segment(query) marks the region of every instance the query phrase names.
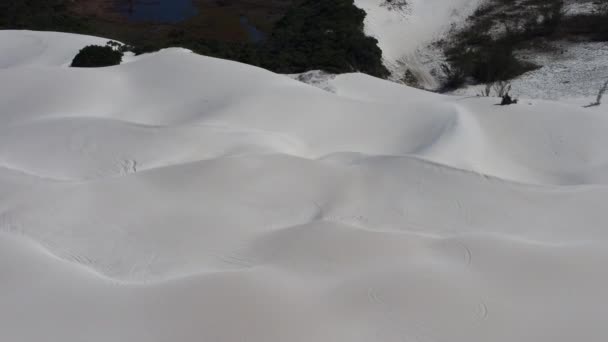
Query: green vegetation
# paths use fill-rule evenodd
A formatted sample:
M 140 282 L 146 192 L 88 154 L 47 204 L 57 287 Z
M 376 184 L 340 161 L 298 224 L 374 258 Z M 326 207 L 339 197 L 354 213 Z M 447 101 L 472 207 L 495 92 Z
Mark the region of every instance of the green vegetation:
M 106 67 L 120 64 L 122 60 L 123 54 L 121 50 L 116 48 L 115 43 L 109 42 L 107 46 L 90 45 L 80 50 L 73 60 L 71 64 L 72 67 L 90 68 L 97 67 Z
M 560 28 L 562 32 L 568 34 L 585 35 L 590 37 L 594 41 L 608 41 L 608 3 L 600 5 L 599 9 L 594 13 L 586 14 L 580 14 L 568 17 L 563 20 Z
M 68 32 L 83 33 L 92 31 L 84 19 L 71 15 L 67 10 L 69 2 L 66 0 L 2 0 L 0 3 L 0 29 L 18 29 L 47 30 Z
M 272 33 L 268 39 L 260 44 L 228 42 L 214 40 L 192 39 L 185 31 L 175 30 L 169 33 L 169 45 L 185 47 L 201 54 L 234 60 L 249 64 L 260 66 L 279 73 L 298 73 L 317 69 L 332 73 L 354 72 L 358 71 L 380 77 L 388 76 L 388 72 L 382 63 L 382 51 L 378 48 L 376 39 L 366 36 L 363 31 L 364 11 L 354 6 L 353 0 L 308 0 L 295 6 L 275 25 Z M 134 53 L 143 53 L 157 50 L 163 46 L 159 44 L 135 47 Z
M 493 0 L 480 7 L 469 19 L 469 25 L 466 29 L 453 33 L 449 43 L 443 46 L 448 62 L 444 69 L 445 79 L 443 90 L 450 90 L 459 87 L 467 82 L 478 83 L 489 83 L 511 79 L 538 67 L 517 57 L 517 51 L 522 49 L 547 48 L 547 42 L 568 39 L 608 40 L 608 10 L 603 10 L 596 13 L 566 16 L 563 0 L 524 0 L 516 2 L 509 0 Z
M 447 56 L 453 70 L 450 74 L 450 87 L 459 87 L 467 78 L 471 78 L 478 83 L 484 83 L 508 80 L 536 68 L 534 64 L 519 60 L 515 57 L 514 52 L 518 43 L 511 40 L 511 37 L 496 39 L 490 39 L 475 48 L 459 50 L 457 46 L 446 51 Z
M 221 26 L 206 28 L 208 17 L 193 18 L 178 24 L 140 23 L 120 22 L 116 13 L 89 17 L 83 15 L 82 3 L 65 0 L 0 0 L 0 29 L 22 29 L 45 30 L 92 34 L 122 41 L 133 46 L 132 51 L 138 54 L 155 51 L 167 47 L 184 47 L 201 54 L 238 61 L 262 67 L 281 73 L 295 73 L 318 69 L 333 73 L 358 71 L 381 77 L 387 76 L 388 72 L 382 64 L 382 54 L 375 39 L 363 34 L 363 21 L 366 13 L 354 5 L 353 0 L 305 0 L 265 1 L 266 5 L 275 7 L 280 15 L 274 14 L 272 24 L 267 26 L 268 39 L 258 44 L 243 40 L 232 39 L 236 30 L 240 30 L 238 19 L 242 13 L 238 13 L 235 29 L 231 16 L 239 7 L 226 7 L 206 8 L 202 13 L 222 15 Z M 109 54 L 104 57 L 104 63 L 110 59 L 109 49 L 93 51 L 99 59 L 103 51 Z M 251 10 L 260 11 L 261 6 L 256 6 Z M 88 60 L 82 63 L 94 63 Z
M 325 71 L 334 73 L 360 71 L 380 77 L 386 76 L 388 72 L 382 63 L 382 51 L 378 48 L 376 39 L 366 36 L 363 32 L 363 23 L 366 13 L 354 5 L 352 0 L 308 0 L 291 9 L 287 14 L 276 26 L 264 52 L 267 56 L 262 63 L 270 69 L 285 73 L 293 73 L 302 72 L 313 69 L 321 69 Z

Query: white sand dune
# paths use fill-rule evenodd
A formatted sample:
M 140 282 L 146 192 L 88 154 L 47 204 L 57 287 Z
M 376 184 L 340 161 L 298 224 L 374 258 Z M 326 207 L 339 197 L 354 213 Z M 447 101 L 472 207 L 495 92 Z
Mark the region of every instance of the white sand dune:
M 437 78 L 436 72 L 441 72 L 440 66 L 445 58 L 442 51 L 430 45 L 444 39 L 451 29 L 462 26 L 468 16 L 487 0 L 354 0 L 355 5 L 364 10 L 367 14 L 364 24 L 366 34 L 377 39 L 379 48 L 383 51 L 384 63 L 391 73 L 391 78 L 398 81 L 402 80 L 408 69 L 417 78 L 418 84 L 426 89 L 436 89 L 440 87 L 440 82 Z
M 494 106 L 498 99 L 451 97 L 432 94 L 358 74 L 341 75 L 330 81 L 334 94 L 261 69 L 172 49 L 133 58 L 118 67 L 77 70 L 66 66 L 80 47 L 103 39 L 65 34 L 0 30 L 0 203 L 0 341 L 28 342 L 306 341 L 535 342 L 604 341 L 607 337 L 608 277 L 602 270 L 608 259 L 608 134 L 608 110 L 600 106 L 589 110 L 558 102 L 524 100 L 515 106 Z
M 355 4 L 367 13 L 365 24 L 367 33 L 377 38 L 384 55 L 389 64 L 394 63 L 405 56 L 415 53 L 417 49 L 422 48 L 447 32 L 452 24 L 458 24 L 475 10 L 485 0 L 355 0 Z M 403 6 L 387 5 L 391 3 L 403 3 Z

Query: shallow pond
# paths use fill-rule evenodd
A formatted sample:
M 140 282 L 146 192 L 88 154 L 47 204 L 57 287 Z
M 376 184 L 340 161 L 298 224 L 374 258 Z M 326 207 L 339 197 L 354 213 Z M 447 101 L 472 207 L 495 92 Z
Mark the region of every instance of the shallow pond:
M 118 8 L 120 12 L 128 16 L 129 20 L 136 21 L 160 22 L 169 23 L 176 23 L 187 19 L 197 14 L 198 10 L 191 0 L 121 0 Z
M 255 43 L 259 43 L 265 40 L 266 38 L 266 34 L 255 27 L 246 16 L 241 16 L 240 19 L 240 23 L 247 33 L 249 41 Z

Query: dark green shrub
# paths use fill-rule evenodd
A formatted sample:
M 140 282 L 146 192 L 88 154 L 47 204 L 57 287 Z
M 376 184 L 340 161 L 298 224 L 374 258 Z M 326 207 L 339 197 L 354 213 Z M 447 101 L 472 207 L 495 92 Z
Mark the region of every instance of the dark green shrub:
M 498 39 L 494 44 L 489 45 L 484 49 L 471 54 L 472 62 L 470 74 L 477 82 L 484 83 L 508 80 L 520 75 L 528 71 L 535 69 L 535 65 L 521 61 L 514 56 L 514 47 Z
M 72 15 L 67 10 L 68 3 L 72 0 L 0 0 L 0 29 L 17 29 L 48 30 L 66 32 L 86 33 L 91 32 L 86 20 Z
M 476 83 L 489 83 L 497 81 L 502 81 L 511 79 L 529 71 L 533 70 L 538 67 L 531 63 L 517 59 L 514 54 L 514 46 L 507 43 L 501 40 L 497 40 L 490 44 L 463 52 L 459 53 L 448 54 L 449 58 L 450 68 L 443 70 L 447 77 L 447 82 L 446 86 L 449 90 L 454 88 L 463 84 L 466 78 L 470 78 Z
M 88 68 L 97 67 L 106 67 L 120 64 L 123 56 L 123 52 L 113 48 L 111 45 L 104 46 L 90 45 L 80 50 L 73 60 L 71 66 L 74 67 L 84 67 Z
M 119 64 L 118 51 L 131 51 L 138 54 L 156 51 L 163 48 L 179 46 L 190 49 L 197 53 L 243 62 L 263 67 L 276 72 L 293 73 L 319 69 L 334 73 L 359 71 L 378 76 L 387 76 L 388 72 L 382 63 L 382 54 L 375 39 L 365 35 L 363 31 L 365 12 L 354 5 L 353 0 L 292 0 L 268 1 L 276 4 L 280 11 L 272 15 L 273 19 L 268 21 L 266 41 L 258 44 L 241 41 L 224 40 L 224 31 L 201 35 L 200 24 L 192 21 L 160 27 L 151 34 L 143 33 L 150 29 L 147 25 L 119 25 L 107 21 L 102 17 L 85 17 L 73 10 L 75 0 L 0 0 L 0 29 L 26 29 L 70 32 L 115 37 L 134 46 L 114 47 L 114 53 L 107 48 L 100 47 L 83 51 L 73 62 L 74 67 L 95 67 Z M 403 0 L 386 1 L 392 5 L 405 4 Z M 234 1 L 219 1 L 227 6 Z M 228 23 L 225 30 L 232 29 Z
M 363 23 L 366 13 L 354 5 L 353 0 L 306 0 L 292 8 L 283 19 L 278 22 L 264 49 L 263 67 L 282 73 L 295 73 L 318 69 L 333 73 L 351 72 L 358 71 L 381 77 L 389 75 L 382 62 L 382 51 L 378 48 L 376 39 L 366 36 L 363 31 Z
M 458 89 L 466 83 L 466 79 L 467 77 L 465 72 L 458 66 L 451 65 L 447 64 L 442 64 L 441 67 L 443 72 L 445 76 L 445 79 L 439 92 L 443 92 L 452 91 Z
M 531 63 L 518 59 L 515 52 L 529 44 L 553 38 L 561 28 L 564 20 L 563 0 L 524 0 L 523 4 L 507 0 L 496 0 L 488 2 L 472 15 L 469 19 L 470 25 L 453 35 L 452 40 L 444 49 L 449 65 L 449 69 L 443 69 L 447 79 L 443 88 L 450 90 L 467 80 L 474 83 L 489 83 L 511 79 L 539 67 Z M 504 28 L 504 32 L 497 37 L 493 37 L 488 34 L 494 27 Z
M 608 13 L 602 13 L 598 12 L 593 14 L 582 14 L 571 16 L 564 20 L 562 25 L 560 28 L 564 33 L 572 35 L 585 35 L 590 37 L 594 41 L 608 41 Z

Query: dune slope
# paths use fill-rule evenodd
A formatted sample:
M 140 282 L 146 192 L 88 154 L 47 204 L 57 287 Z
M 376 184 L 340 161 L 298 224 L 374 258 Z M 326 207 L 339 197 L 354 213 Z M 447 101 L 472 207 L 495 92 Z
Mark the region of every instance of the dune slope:
M 103 39 L 56 33 L 0 31 L 0 64 L 0 202 L 0 340 L 32 342 L 121 341 L 143 342 L 248 341 L 375 341 L 538 342 L 603 341 L 608 334 L 604 322 L 608 314 L 607 277 L 601 270 L 608 260 L 607 202 L 608 192 L 608 113 L 603 106 L 588 110 L 558 102 L 524 100 L 516 106 L 494 106 L 498 99 L 449 97 L 425 92 L 359 74 L 340 75 L 331 81 L 331 93 L 261 69 L 172 49 L 132 58 L 118 67 L 77 70 L 66 66 L 80 47 Z

